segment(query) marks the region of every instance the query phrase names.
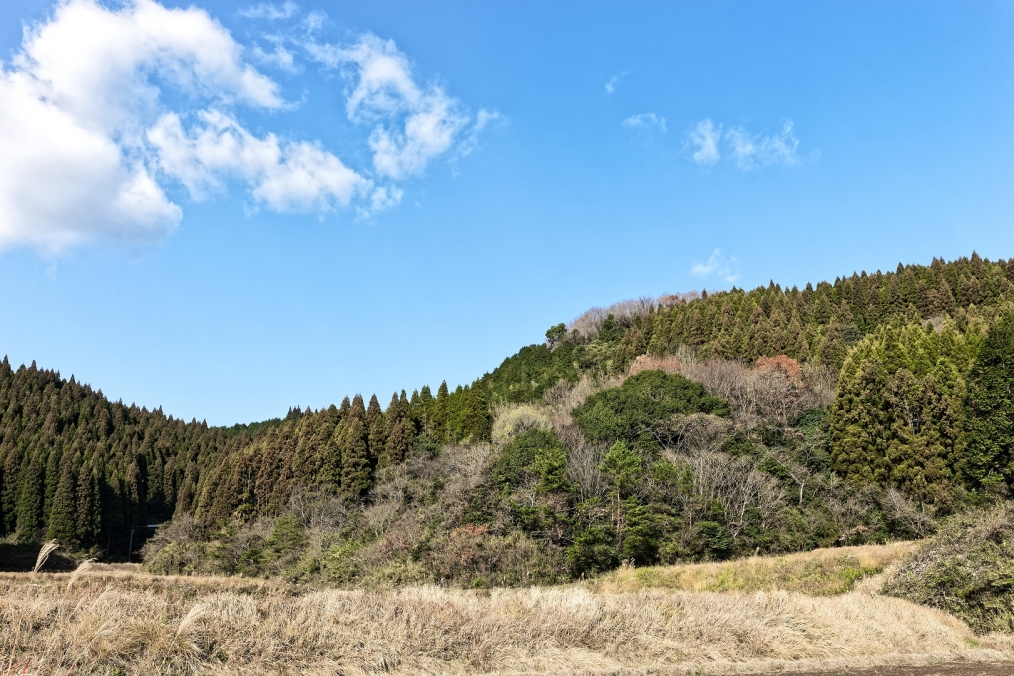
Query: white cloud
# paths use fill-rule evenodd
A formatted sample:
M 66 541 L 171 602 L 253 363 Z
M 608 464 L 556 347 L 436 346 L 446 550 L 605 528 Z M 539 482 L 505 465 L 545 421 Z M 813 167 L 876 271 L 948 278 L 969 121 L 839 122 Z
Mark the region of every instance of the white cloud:
M 247 183 L 256 202 L 276 211 L 324 211 L 349 205 L 353 198 L 366 194 L 373 184 L 344 165 L 337 157 L 310 143 L 282 143 L 273 133 L 259 139 L 248 132 L 232 117 L 218 111 L 208 110 L 198 114 L 200 122 L 185 130 L 179 116 L 173 113 L 163 116 L 146 135 L 156 151 L 160 170 L 184 185 L 195 199 L 203 199 L 224 188 L 223 181 L 236 177 Z
M 140 239 L 173 231 L 181 217 L 180 208 L 169 201 L 144 164 L 128 160 L 118 145 L 105 133 L 39 96 L 39 83 L 24 72 L 4 73 L 0 77 L 0 247 L 26 244 L 53 254 L 80 243 L 97 234 L 126 239 Z
M 244 186 L 254 207 L 284 212 L 322 212 L 352 207 L 363 216 L 400 204 L 404 192 L 391 182 L 420 173 L 436 156 L 465 156 L 476 147 L 479 132 L 500 116 L 485 109 L 472 117 L 439 86 L 419 84 L 407 59 L 392 43 L 368 34 L 347 48 L 309 46 L 285 36 L 266 37 L 274 51 L 240 45 L 221 24 L 200 8 L 168 9 L 154 0 L 132 0 L 109 6 L 98 0 L 61 0 L 49 19 L 27 27 L 20 50 L 8 64 L 0 63 L 0 248 L 27 245 L 54 254 L 98 237 L 143 241 L 175 231 L 183 210 L 168 197 L 165 186 L 180 184 L 194 201 L 220 194 L 235 182 Z M 288 70 L 300 69 L 291 45 L 310 48 L 312 56 L 329 67 L 345 69 L 353 82 L 346 94 L 349 120 L 373 127 L 367 142 L 373 154 L 373 172 L 358 172 L 316 142 L 286 139 L 268 131 L 255 134 L 245 128 L 237 111 L 242 107 L 269 112 L 289 109 L 277 83 L 250 64 L 257 62 Z M 287 1 L 281 5 L 262 3 L 241 12 L 246 16 L 274 20 L 295 16 L 299 7 Z
M 610 94 L 614 93 L 616 87 L 622 78 L 626 76 L 629 72 L 625 71 L 612 76 L 604 85 L 604 87 L 607 93 Z
M 404 194 L 402 190 L 396 187 L 390 186 L 382 186 L 373 190 L 370 199 L 370 209 L 369 213 L 377 213 L 391 208 L 399 204 Z
M 138 0 L 115 12 L 91 0 L 66 0 L 58 5 L 51 20 L 26 28 L 21 50 L 0 72 L 0 228 L 0 246 L 29 245 L 54 253 L 99 235 L 128 239 L 142 239 L 174 230 L 182 216 L 180 208 L 168 200 L 151 167 L 151 156 L 143 141 L 146 123 L 162 108 L 159 83 L 170 84 L 191 97 L 199 97 L 227 105 L 235 101 L 270 110 L 282 107 L 276 84 L 242 61 L 242 48 L 202 10 L 168 10 L 152 0 Z
M 479 135 L 484 131 L 486 127 L 492 124 L 507 124 L 506 118 L 496 110 L 480 109 L 476 116 L 475 121 L 467 130 L 457 147 L 456 153 L 458 157 L 466 157 L 476 150 L 479 144 Z
M 281 44 L 275 44 L 274 50 L 266 52 L 259 46 L 254 46 L 251 51 L 252 58 L 257 62 L 266 66 L 272 67 L 292 73 L 299 71 L 295 59 L 295 55 Z
M 271 21 L 292 18 L 298 11 L 298 5 L 290 0 L 280 5 L 267 2 L 263 2 L 239 11 L 240 15 L 250 19 L 261 19 Z
M 738 278 L 737 261 L 736 257 L 722 257 L 720 248 L 716 248 L 709 257 L 707 261 L 703 263 L 695 263 L 690 270 L 693 275 L 705 277 L 712 276 L 716 276 L 731 284 L 735 282 Z
M 798 149 L 799 139 L 794 135 L 792 121 L 785 122 L 781 130 L 774 134 L 752 134 L 741 126 L 724 129 L 709 119 L 705 119 L 697 123 L 686 136 L 686 146 L 692 149 L 691 159 L 696 163 L 703 166 L 711 166 L 720 161 L 724 154 L 732 158 L 739 169 L 746 171 L 774 165 L 793 166 L 799 163 Z
M 667 131 L 666 121 L 664 117 L 654 114 L 656 113 L 648 112 L 630 116 L 622 121 L 622 124 L 629 127 L 650 129 L 655 128 L 663 132 Z
M 752 135 L 741 127 L 730 129 L 726 135 L 732 147 L 732 155 L 735 159 L 738 167 L 743 170 L 750 170 L 755 168 L 773 165 L 793 166 L 799 162 L 797 152 L 799 141 L 793 133 L 793 122 L 787 121 L 779 132 L 771 135 L 762 134 Z
M 722 131 L 721 126 L 716 126 L 711 119 L 706 119 L 699 122 L 688 134 L 688 141 L 694 149 L 692 156 L 693 161 L 700 165 L 713 165 L 721 159 L 721 155 L 718 146 Z
M 397 180 L 420 174 L 432 160 L 451 151 L 460 143 L 467 153 L 474 145 L 477 132 L 498 116 L 494 111 L 484 111 L 474 120 L 462 110 L 458 101 L 436 84 L 423 85 L 417 82 L 407 57 L 399 51 L 393 41 L 366 34 L 349 47 L 311 43 L 306 46 L 311 55 L 326 67 L 341 70 L 352 83 L 347 95 L 346 112 L 350 121 L 357 124 L 374 126 L 369 139 L 375 173 L 383 177 Z

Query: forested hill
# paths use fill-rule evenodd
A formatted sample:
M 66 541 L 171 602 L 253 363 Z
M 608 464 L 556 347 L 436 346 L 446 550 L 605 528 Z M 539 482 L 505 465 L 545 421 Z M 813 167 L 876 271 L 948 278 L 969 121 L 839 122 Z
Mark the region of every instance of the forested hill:
M 549 330 L 546 344 L 526 347 L 482 379 L 495 399 L 526 401 L 538 397 L 561 378 L 574 381 L 586 369 L 622 370 L 641 354 L 665 355 L 684 345 L 695 349 L 699 358 L 741 359 L 750 364 L 761 356 L 786 355 L 797 360 L 824 363 L 836 370 L 842 366 L 848 349 L 867 334 L 886 322 L 952 317 L 962 328 L 982 307 L 992 308 L 1014 299 L 1014 260 L 990 262 L 974 255 L 949 263 L 935 258 L 930 266 L 898 265 L 896 272 L 863 273 L 800 288 L 783 288 L 774 283 L 748 291 L 734 288 L 728 292 L 693 294 L 623 302 L 609 308 L 595 308 L 568 325 L 561 324 Z
M 483 389 L 459 388 L 451 394 L 443 383 L 435 398 L 427 386 L 407 397 L 406 392 L 393 396 L 384 412 L 374 395 L 366 405 L 360 395 L 316 412 L 291 409 L 285 418 L 226 428 L 175 419 L 161 412 L 110 402 L 98 391 L 32 365 L 13 370 L 5 357 L 0 368 L 0 534 L 25 538 L 47 537 L 80 548 L 126 546 L 132 526 L 143 528 L 181 514 L 194 514 L 209 524 L 231 516 L 270 513 L 286 503 L 294 485 L 332 485 L 350 498 L 359 498 L 370 488 L 373 471 L 402 461 L 412 446 L 439 444 L 464 438 L 489 438 L 490 407 Z
M 5 358 L 0 368 L 0 536 L 27 540 L 55 537 L 68 547 L 110 549 L 112 556 L 123 555 L 130 529 L 189 515 L 205 527 L 278 514 L 299 487 L 310 486 L 334 491 L 351 503 L 368 504 L 377 475 L 411 457 L 436 455 L 443 444 L 490 440 L 494 407 L 510 403 L 541 402 L 559 382 L 574 384 L 589 375 L 604 378 L 625 376 L 636 362 L 692 351 L 696 360 L 756 362 L 762 358 L 786 358 L 787 363 L 826 367 L 843 378 L 835 405 L 825 408 L 836 471 L 842 476 L 906 487 L 907 494 L 928 504 L 945 504 L 952 488 L 964 481 L 990 481 L 1000 470 L 965 459 L 961 402 L 974 358 L 992 323 L 1014 300 L 1014 260 L 990 262 L 975 255 L 955 261 L 903 266 L 890 273 L 858 274 L 799 289 L 776 285 L 629 302 L 588 312 L 570 324 L 551 327 L 544 344 L 527 346 L 466 388 L 397 392 L 383 408 L 377 398 L 354 397 L 318 411 L 290 410 L 285 418 L 248 426 L 217 428 L 106 400 L 100 391 L 33 366 L 13 369 Z M 883 418 L 864 420 L 873 399 L 882 408 L 915 402 L 935 411 L 934 424 L 907 434 Z M 900 444 L 921 444 L 933 450 L 918 471 L 890 459 Z M 857 424 L 880 430 L 883 439 L 854 439 Z M 867 363 L 890 364 L 890 368 L 869 370 Z

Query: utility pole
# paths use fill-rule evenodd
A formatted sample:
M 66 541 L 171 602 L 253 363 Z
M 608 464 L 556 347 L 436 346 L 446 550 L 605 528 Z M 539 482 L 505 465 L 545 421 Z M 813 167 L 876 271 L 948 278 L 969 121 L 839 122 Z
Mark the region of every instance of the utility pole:
M 132 552 L 132 543 L 135 529 L 133 526 L 130 531 L 130 539 L 128 549 L 128 557 L 127 562 L 129 563 L 131 558 Z

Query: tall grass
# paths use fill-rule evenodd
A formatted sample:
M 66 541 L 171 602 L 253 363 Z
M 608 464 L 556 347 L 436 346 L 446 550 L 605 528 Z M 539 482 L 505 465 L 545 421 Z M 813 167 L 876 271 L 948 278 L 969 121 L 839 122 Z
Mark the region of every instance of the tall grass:
M 260 580 L 160 577 L 95 568 L 79 573 L 72 588 L 67 574 L 0 575 L 0 674 L 105 673 L 143 674 L 266 673 L 582 673 L 627 669 L 731 673 L 796 664 L 801 660 L 848 659 L 850 664 L 921 657 L 978 659 L 999 657 L 1012 646 L 1001 637 L 980 638 L 980 648 L 966 625 L 942 612 L 897 599 L 856 592 L 828 598 L 783 591 L 736 594 L 643 589 L 623 594 L 598 593 L 586 586 L 466 591 L 426 586 L 386 591 L 320 590 Z

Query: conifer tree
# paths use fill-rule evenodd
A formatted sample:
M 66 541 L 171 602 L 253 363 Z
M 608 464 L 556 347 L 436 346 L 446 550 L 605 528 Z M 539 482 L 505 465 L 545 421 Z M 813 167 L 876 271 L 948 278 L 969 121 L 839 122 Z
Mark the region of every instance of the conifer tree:
M 463 392 L 464 399 L 461 420 L 461 438 L 476 441 L 489 441 L 492 428 L 492 417 L 486 393 L 479 383 L 475 383 L 472 387 Z
M 847 351 L 847 346 L 841 332 L 838 324 L 836 320 L 832 318 L 828 325 L 820 345 L 819 355 L 822 362 L 836 372 L 841 369 L 844 362 Z
M 369 458 L 368 430 L 365 419 L 366 413 L 361 396 L 357 394 L 352 403 L 342 436 L 341 445 L 341 492 L 348 497 L 354 499 L 363 496 L 371 485 L 371 464 Z
M 79 543 L 86 546 L 96 542 L 101 529 L 98 500 L 98 473 L 87 464 L 82 464 L 78 475 L 76 495 L 77 499 L 76 520 L 76 532 Z
M 16 447 L 8 445 L 3 455 L 3 464 L 2 468 L 4 479 L 3 484 L 0 488 L 0 510 L 3 516 L 3 520 L 0 524 L 0 530 L 4 535 L 15 533 L 17 529 L 17 511 L 19 480 L 19 470 L 21 462 L 21 455 Z
M 407 457 L 411 442 L 410 422 L 404 417 L 400 417 L 392 427 L 387 436 L 387 440 L 385 448 L 385 453 L 381 458 L 380 466 L 387 466 L 397 464 L 403 461 Z
M 432 416 L 433 436 L 440 441 L 447 440 L 447 428 L 450 416 L 449 405 L 449 394 L 446 380 L 440 384 L 432 409 Z
M 966 473 L 975 486 L 987 486 L 1005 481 L 1010 486 L 1014 486 L 1014 314 L 1007 312 L 991 327 L 979 351 L 978 356 L 969 376 L 966 404 L 968 453 Z
M 26 458 L 23 471 L 19 477 L 19 492 L 16 510 L 17 514 L 17 531 L 20 537 L 33 538 L 43 524 L 42 517 L 44 490 L 44 473 L 39 454 L 33 454 L 30 458 Z
M 43 512 L 42 517 L 44 521 L 49 518 L 52 508 L 53 502 L 60 476 L 60 460 L 62 456 L 62 448 L 58 448 L 58 444 L 57 437 L 48 435 L 51 440 L 46 443 L 49 449 L 47 456 L 47 462 L 44 474 L 44 481 L 45 489 L 43 503 Z M 51 419 L 55 420 L 55 414 Z
M 76 484 L 78 479 L 75 469 L 73 456 L 68 451 L 60 463 L 60 469 L 58 482 L 49 516 L 47 538 L 55 539 L 64 544 L 78 544 L 76 516 L 77 508 Z

